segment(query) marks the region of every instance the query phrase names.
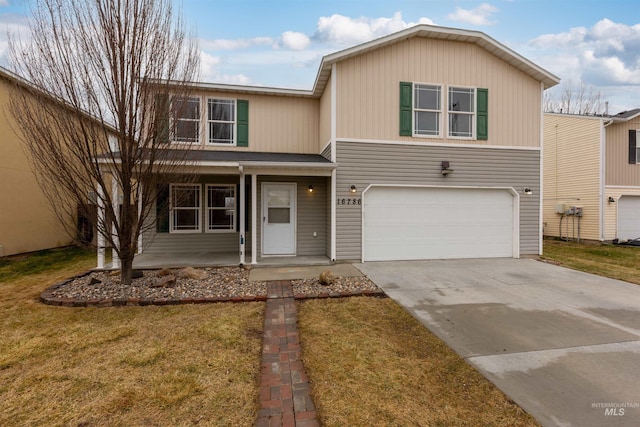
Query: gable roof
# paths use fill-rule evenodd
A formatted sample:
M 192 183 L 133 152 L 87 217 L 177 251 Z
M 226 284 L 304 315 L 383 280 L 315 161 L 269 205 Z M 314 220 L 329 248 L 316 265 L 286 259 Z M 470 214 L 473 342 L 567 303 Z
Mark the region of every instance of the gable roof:
M 556 85 L 561 81 L 558 77 L 540 67 L 494 39 L 481 32 L 422 24 L 343 50 L 323 57 L 315 82 L 313 93 L 319 96 L 323 92 L 331 72 L 332 65 L 343 60 L 356 56 L 412 38 L 419 37 L 472 43 L 477 45 L 535 79 L 543 83 L 545 89 Z
M 615 115 L 610 116 L 610 117 L 613 121 L 618 122 L 628 121 L 637 117 L 640 116 L 640 108 L 630 110 L 621 112 Z
M 561 80 L 556 76 L 507 47 L 482 32 L 421 24 L 344 50 L 324 56 L 321 62 L 312 90 L 287 89 L 256 86 L 233 85 L 210 83 L 193 83 L 193 87 L 200 89 L 207 89 L 226 92 L 257 93 L 276 95 L 310 97 L 317 98 L 321 96 L 325 89 L 331 73 L 332 65 L 350 58 L 378 49 L 416 37 L 421 37 L 453 41 L 472 43 L 477 45 L 535 79 L 543 83 L 545 89 L 549 88 L 558 84 Z

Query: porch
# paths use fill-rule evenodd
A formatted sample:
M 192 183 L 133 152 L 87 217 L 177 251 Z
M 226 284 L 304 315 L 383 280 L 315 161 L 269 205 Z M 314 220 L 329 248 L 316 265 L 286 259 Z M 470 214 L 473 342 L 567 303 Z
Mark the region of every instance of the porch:
M 134 260 L 134 268 L 139 269 L 173 268 L 190 267 L 197 267 L 201 268 L 229 266 L 239 266 L 239 257 L 237 252 L 226 252 L 222 253 L 204 252 L 195 252 L 193 253 L 142 253 L 136 256 Z M 277 256 L 275 257 L 259 257 L 254 267 L 283 267 L 306 266 L 328 265 L 332 264 L 329 258 L 325 256 Z

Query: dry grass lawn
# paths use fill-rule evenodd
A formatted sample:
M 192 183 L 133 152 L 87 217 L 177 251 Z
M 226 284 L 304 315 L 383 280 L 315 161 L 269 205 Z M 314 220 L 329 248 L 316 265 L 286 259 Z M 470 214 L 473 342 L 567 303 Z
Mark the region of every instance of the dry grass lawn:
M 298 305 L 298 315 L 305 370 L 311 381 L 312 393 L 322 424 L 328 426 L 455 426 L 459 425 L 506 426 L 536 426 L 536 421 L 511 401 L 499 390 L 394 302 L 389 299 L 361 298 L 309 300 Z
M 566 242 L 553 239 L 545 239 L 542 258 L 551 260 L 563 266 L 577 270 L 634 283 L 640 285 L 640 247 L 629 247 L 604 244 L 598 242 L 584 243 Z
M 40 292 L 50 285 L 93 266 L 95 256 L 71 251 L 60 261 L 53 262 L 45 273 L 26 267 L 32 274 L 21 274 L 7 261 L 0 265 L 0 426 L 40 425 L 107 426 L 210 425 L 249 426 L 254 423 L 258 407 L 258 386 L 264 307 L 263 303 L 194 305 L 166 307 L 68 308 L 46 306 L 37 301 Z

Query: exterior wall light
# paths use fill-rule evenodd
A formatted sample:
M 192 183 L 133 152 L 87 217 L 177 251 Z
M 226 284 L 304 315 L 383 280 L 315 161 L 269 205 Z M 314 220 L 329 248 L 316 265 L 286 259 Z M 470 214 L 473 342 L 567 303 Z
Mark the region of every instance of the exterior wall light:
M 356 193 L 357 189 L 355 185 L 351 185 L 350 188 L 350 192 L 352 193 Z
M 450 168 L 450 162 L 448 161 L 442 161 L 441 164 L 441 174 L 446 177 L 448 175 L 454 172 L 454 170 Z
M 313 193 L 314 192 L 314 188 L 313 185 L 309 185 L 308 187 L 308 191 L 309 193 Z
M 613 198 L 615 197 L 609 196 L 608 199 L 608 203 L 614 203 L 617 201 Z
M 531 189 L 532 188 L 526 187 L 525 187 L 523 191 L 525 195 L 532 195 L 533 193 Z

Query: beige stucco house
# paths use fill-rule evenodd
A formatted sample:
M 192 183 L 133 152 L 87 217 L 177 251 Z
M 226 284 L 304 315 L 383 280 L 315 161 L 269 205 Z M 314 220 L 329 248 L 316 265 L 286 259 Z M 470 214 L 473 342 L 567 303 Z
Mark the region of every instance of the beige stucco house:
M 4 69 L 0 68 L 0 106 L 4 112 L 0 116 L 0 256 L 4 256 L 69 245 L 72 239 L 58 218 L 53 212 L 47 199 L 42 192 L 30 167 L 29 160 L 18 135 L 8 110 L 10 88 L 18 82 L 24 84 L 23 80 Z M 74 228 L 74 219 L 69 219 L 71 228 Z
M 611 116 L 587 116 L 546 113 L 544 121 L 544 235 L 564 238 L 606 241 L 635 239 L 640 237 L 640 157 L 636 141 L 640 132 L 640 108 Z
M 312 90 L 297 90 L 193 82 L 194 95 L 184 99 L 172 99 L 170 93 L 159 93 L 156 98 L 178 112 L 167 125 L 168 133 L 167 150 L 180 149 L 185 141 L 192 144 L 191 157 L 196 167 L 196 182 L 174 182 L 170 176 L 159 186 L 154 228 L 138 242 L 142 257 L 168 257 L 172 254 L 206 254 L 211 259 L 235 254 L 235 262 L 259 264 L 269 257 L 313 256 L 334 260 L 393 260 L 492 257 L 514 257 L 541 252 L 542 99 L 544 90 L 557 84 L 560 79 L 482 32 L 421 25 L 323 57 Z

